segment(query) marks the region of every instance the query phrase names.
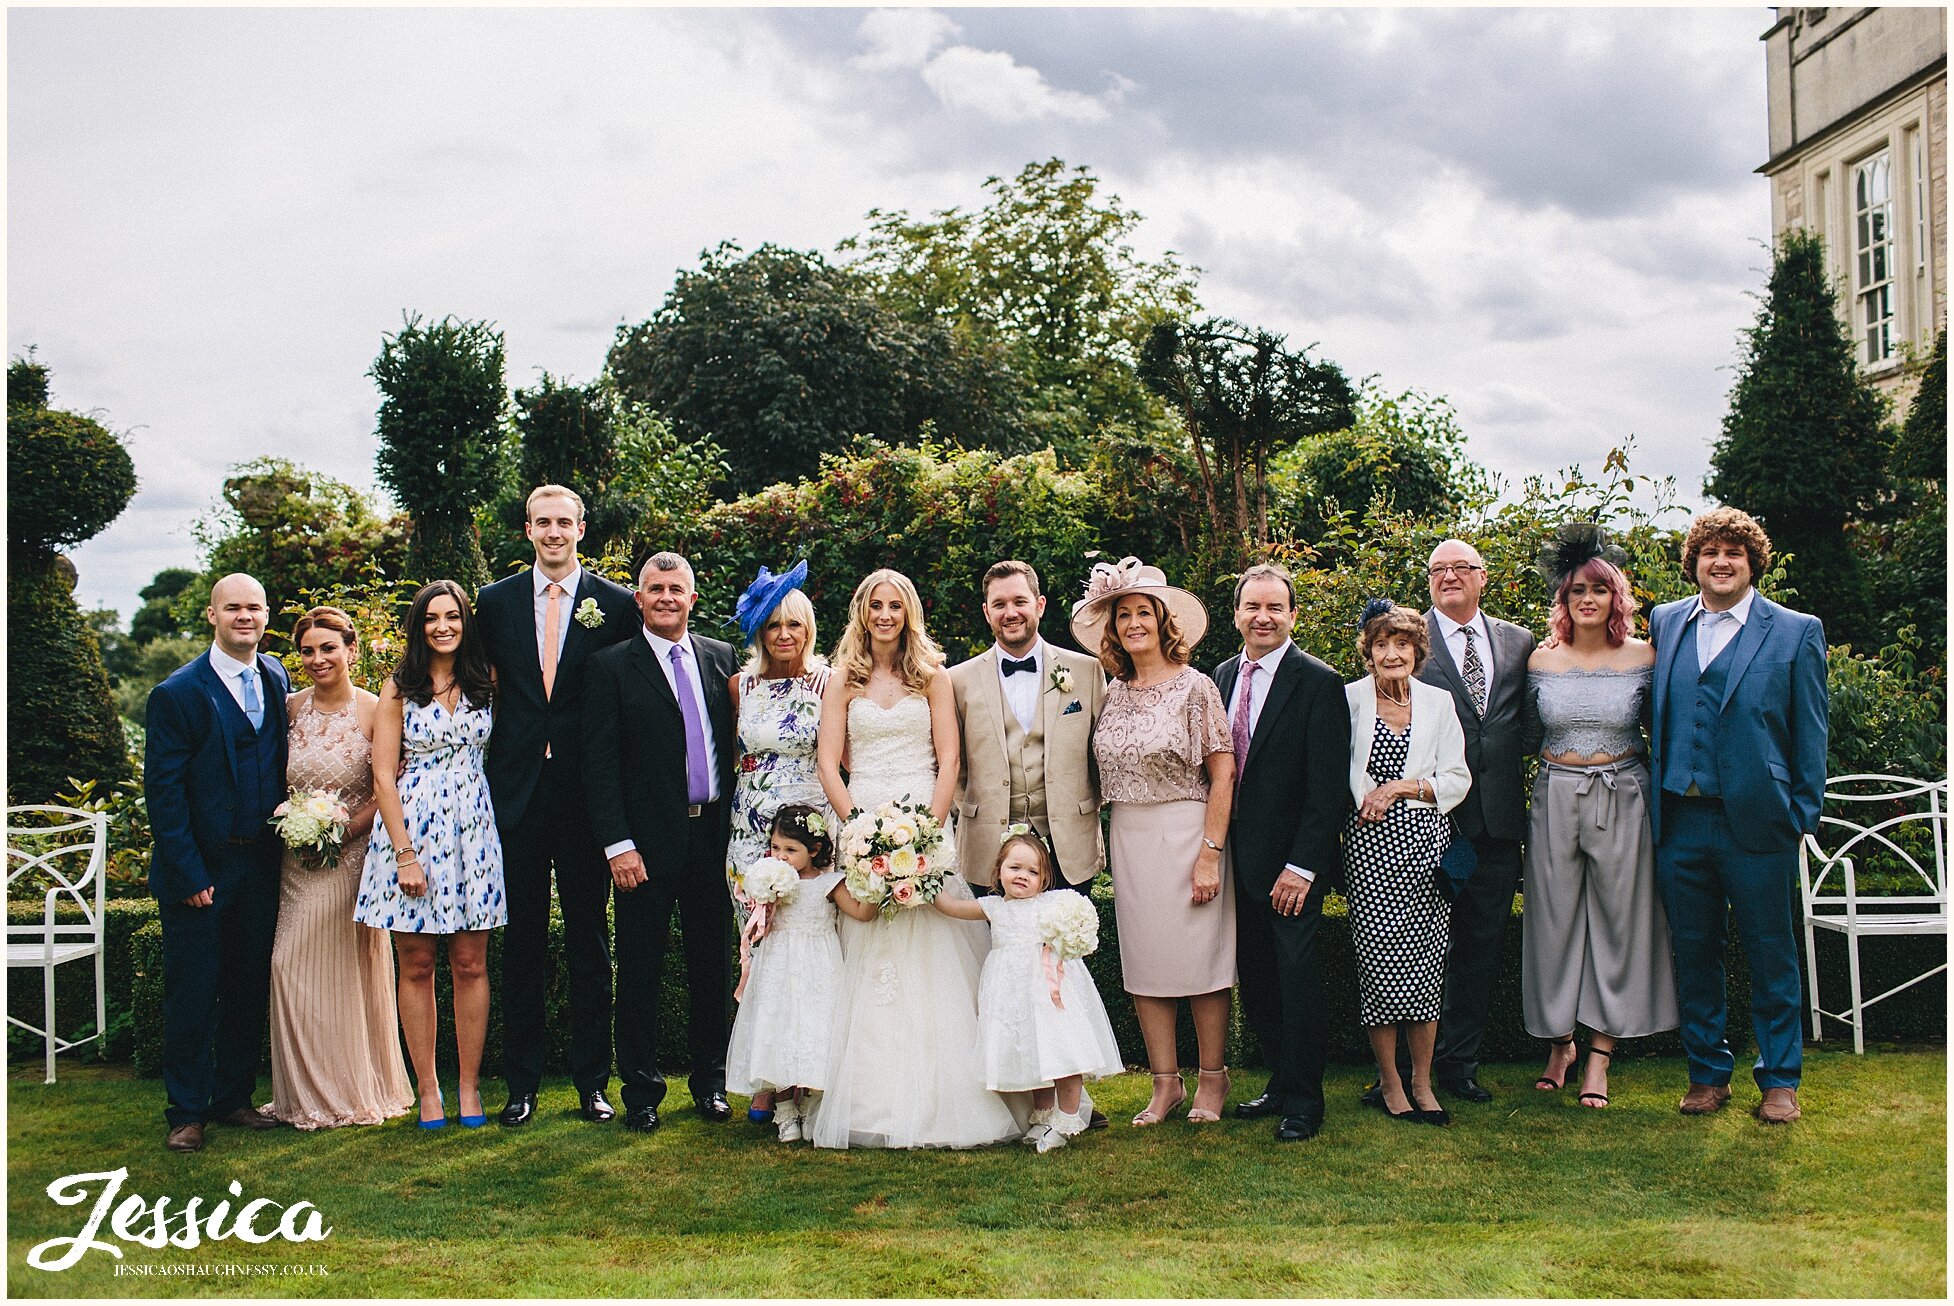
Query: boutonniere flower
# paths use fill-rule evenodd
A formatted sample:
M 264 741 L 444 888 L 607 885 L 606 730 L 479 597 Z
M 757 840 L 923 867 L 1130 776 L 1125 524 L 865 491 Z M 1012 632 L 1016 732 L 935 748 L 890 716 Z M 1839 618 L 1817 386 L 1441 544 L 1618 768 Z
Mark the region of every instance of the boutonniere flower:
M 1061 664 L 1055 664 L 1050 674 L 1049 681 L 1049 690 L 1063 695 L 1071 693 L 1073 678 L 1069 668 Z
M 586 597 L 577 608 L 574 615 L 576 622 L 588 629 L 597 629 L 605 623 L 606 617 L 594 597 Z

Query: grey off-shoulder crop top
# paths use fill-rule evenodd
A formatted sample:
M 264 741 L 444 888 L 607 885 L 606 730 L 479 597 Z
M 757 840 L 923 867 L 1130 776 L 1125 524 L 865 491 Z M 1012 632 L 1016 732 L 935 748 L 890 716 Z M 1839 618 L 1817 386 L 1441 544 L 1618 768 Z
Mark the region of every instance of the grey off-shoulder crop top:
M 1571 670 L 1550 673 L 1528 672 L 1528 703 L 1540 734 L 1539 750 L 1550 754 L 1583 756 L 1641 754 L 1644 750 L 1642 733 L 1652 680 L 1652 666 L 1622 670 Z

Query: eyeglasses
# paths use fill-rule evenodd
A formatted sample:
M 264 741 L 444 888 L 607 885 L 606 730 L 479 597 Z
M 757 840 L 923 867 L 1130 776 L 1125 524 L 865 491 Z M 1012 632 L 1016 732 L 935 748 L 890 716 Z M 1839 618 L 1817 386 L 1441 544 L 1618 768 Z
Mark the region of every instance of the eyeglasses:
M 1438 564 L 1431 565 L 1427 574 L 1434 578 L 1450 574 L 1456 574 L 1462 577 L 1472 572 L 1485 570 L 1484 565 L 1465 562 L 1458 563 Z

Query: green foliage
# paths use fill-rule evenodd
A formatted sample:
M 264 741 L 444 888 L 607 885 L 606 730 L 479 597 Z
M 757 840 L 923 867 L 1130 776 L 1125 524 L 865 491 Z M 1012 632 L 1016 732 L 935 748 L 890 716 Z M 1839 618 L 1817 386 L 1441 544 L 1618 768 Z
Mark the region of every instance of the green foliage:
M 1888 463 L 1888 493 L 1860 519 L 1849 525 L 1850 540 L 1865 568 L 1879 639 L 1886 644 L 1897 640 L 1901 629 L 1909 626 L 1919 633 L 1918 662 L 1929 667 L 1940 667 L 1946 659 L 1947 504 L 1946 491 L 1946 334 L 1943 330 L 1923 371 L 1904 425 L 1896 432 Z
M 1872 658 L 1835 645 L 1828 653 L 1828 687 L 1830 703 L 1828 775 L 1891 774 L 1924 779 L 1946 775 L 1945 668 L 1939 664 L 1921 668 L 1915 659 L 1922 642 L 1910 626 L 1902 628 L 1895 642 Z
M 1947 467 L 1947 375 L 1946 368 L 1947 334 L 1944 327 L 1936 336 L 1935 347 L 1919 378 L 1914 398 L 1896 441 L 1888 470 L 1893 476 L 1945 483 Z
M 1023 419 L 1032 445 L 1054 447 L 1067 468 L 1084 460 L 1095 438 L 1109 425 L 1141 430 L 1159 426 L 1163 416 L 1133 371 L 1140 344 L 1157 321 L 1195 312 L 1194 272 L 1171 251 L 1154 261 L 1141 258 L 1128 242 L 1142 218 L 1113 194 L 1102 195 L 1093 171 L 1052 158 L 1027 165 L 1013 179 L 987 178 L 988 204 L 974 212 L 953 208 L 918 219 L 903 211 L 871 210 L 869 234 L 842 242 L 840 250 L 860 254 L 856 265 L 876 277 L 884 299 L 910 320 L 947 325 L 986 355 L 999 354 L 1026 384 Z
M 119 437 L 88 416 L 13 401 L 13 372 L 38 369 L 39 386 L 25 386 L 22 395 L 45 397 L 46 368 L 17 361 L 10 369 L 10 401 L 8 407 L 8 537 L 10 560 L 49 563 L 57 549 L 93 538 L 119 515 L 137 489 L 134 463 Z
M 89 812 L 107 812 L 110 816 L 109 849 L 105 881 L 107 895 L 112 898 L 148 897 L 147 874 L 152 842 L 143 783 L 143 732 L 139 726 L 126 728 L 128 775 L 117 782 L 105 785 L 101 780 L 69 777 L 67 786 L 52 799 L 55 804 Z
M 7 376 L 7 404 L 10 409 L 17 406 L 32 409 L 46 408 L 49 402 L 51 369 L 34 358 L 35 350 L 31 346 L 25 355 L 10 360 Z
M 965 445 L 1002 446 L 1018 441 L 1013 378 L 981 351 L 973 351 L 942 324 L 908 322 L 875 298 L 873 280 L 852 268 L 831 266 L 819 254 L 764 245 L 749 256 L 729 241 L 702 255 L 699 269 L 681 272 L 663 305 L 648 322 L 619 328 L 607 365 L 622 393 L 657 410 L 688 443 L 711 439 L 724 448 L 730 488 L 739 493 L 814 472 L 821 454 L 841 450 L 858 433 L 898 440 L 916 436 L 932 423 L 939 436 Z
M 155 686 L 179 668 L 208 651 L 211 641 L 208 636 L 184 635 L 159 637 L 146 644 L 135 646 L 129 656 L 127 670 L 118 674 L 114 690 L 117 709 L 127 728 L 130 724 L 141 726 L 145 723 L 148 696 Z
M 123 731 L 96 639 L 55 569 L 45 563 L 9 565 L 7 615 L 8 790 L 10 803 L 43 803 L 61 791 L 71 774 L 116 783 L 129 773 Z
M 129 625 L 129 638 L 134 644 L 145 645 L 159 638 L 178 637 L 194 634 L 202 623 L 190 624 L 177 610 L 179 600 L 185 591 L 200 588 L 202 573 L 188 568 L 170 567 L 157 572 L 151 582 L 137 593 L 143 602 L 131 618 Z
M 476 510 L 494 496 L 503 472 L 504 349 L 501 334 L 489 324 L 447 318 L 423 327 L 419 315 L 408 315 L 400 332 L 384 339 L 382 350 L 369 371 L 383 396 L 378 415 L 378 477 L 412 522 L 406 570 L 421 577 L 455 579 L 471 591 L 489 579 L 474 520 Z
M 131 1004 L 136 988 L 134 969 L 139 949 L 133 937 L 146 927 L 160 939 L 156 901 L 143 891 L 121 897 L 112 881 L 104 908 L 105 958 L 105 987 L 109 1038 L 99 1054 L 90 1044 L 88 1059 L 128 1063 L 136 1053 L 136 1027 Z M 94 1017 L 94 981 L 91 965 L 73 962 L 56 969 L 56 1030 L 65 1038 L 92 1026 Z M 43 993 L 38 973 L 24 970 L 12 973 L 7 989 L 7 1011 L 13 1016 L 41 1027 Z M 43 900 L 20 898 L 8 902 L 7 919 L 11 925 L 40 924 L 44 911 Z M 57 922 L 80 922 L 82 910 L 69 900 L 57 906 Z M 37 1058 L 43 1054 L 38 1038 L 21 1049 L 22 1056 Z M 59 1072 L 65 1085 L 71 1073 L 65 1064 Z M 153 1024 L 160 1040 L 160 1018 Z
M 398 663 L 405 649 L 403 622 L 413 595 L 423 582 L 410 579 L 387 579 L 371 568 L 357 578 L 329 588 L 304 591 L 280 613 L 284 629 L 290 630 L 296 618 L 315 605 L 337 606 L 350 617 L 357 637 L 357 652 L 349 672 L 353 684 L 377 694 Z M 289 674 L 295 691 L 311 684 L 295 649 L 287 648 L 281 659 Z
M 95 637 L 111 689 L 118 689 L 123 678 L 133 670 L 138 648 L 121 629 L 119 613 L 115 609 L 99 608 L 82 613 L 84 623 Z
M 1754 326 L 1746 329 L 1738 376 L 1704 488 L 1721 501 L 1745 509 L 1764 525 L 1777 549 L 1796 555 L 1787 576 L 1834 640 L 1864 646 L 1874 629 L 1859 560 L 1848 544 L 1844 527 L 1877 497 L 1884 485 L 1883 399 L 1859 373 L 1850 333 L 1838 317 L 1819 237 L 1794 228 L 1784 235 L 1776 252 L 1767 295 Z
M 1466 456 L 1464 434 L 1448 401 L 1411 390 L 1390 398 L 1368 384 L 1356 396 L 1354 422 L 1347 428 L 1306 438 L 1269 462 L 1272 527 L 1279 538 L 1320 544 L 1334 516 L 1344 508 L 1361 513 L 1379 498 L 1411 518 L 1452 519 L 1465 504 L 1493 498 L 1486 473 Z

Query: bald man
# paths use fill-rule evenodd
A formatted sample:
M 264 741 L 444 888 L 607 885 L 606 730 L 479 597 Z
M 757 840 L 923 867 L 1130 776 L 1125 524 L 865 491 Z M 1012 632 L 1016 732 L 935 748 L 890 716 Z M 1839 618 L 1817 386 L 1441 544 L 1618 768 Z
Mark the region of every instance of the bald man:
M 166 1148 L 175 1152 L 199 1152 L 210 1120 L 252 1129 L 272 1129 L 277 1123 L 252 1105 L 267 1018 L 271 956 L 278 904 L 280 843 L 267 822 L 286 793 L 288 676 L 279 661 L 256 651 L 270 617 L 264 588 L 249 575 L 232 574 L 214 584 L 205 616 L 215 631 L 212 647 L 155 687 L 147 701 L 144 781 L 153 842 L 148 880 L 158 902 L 164 951 L 164 1081 L 168 1098 Z

